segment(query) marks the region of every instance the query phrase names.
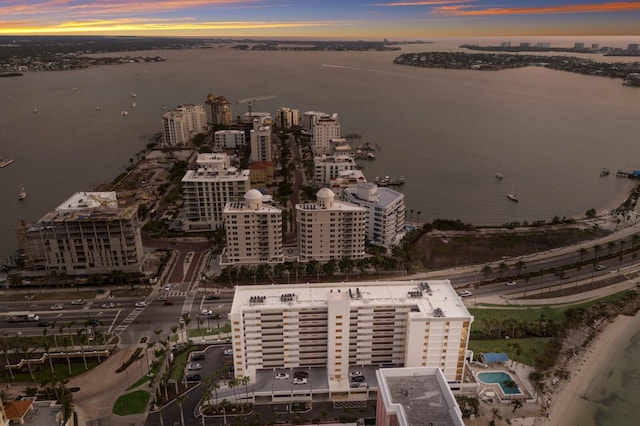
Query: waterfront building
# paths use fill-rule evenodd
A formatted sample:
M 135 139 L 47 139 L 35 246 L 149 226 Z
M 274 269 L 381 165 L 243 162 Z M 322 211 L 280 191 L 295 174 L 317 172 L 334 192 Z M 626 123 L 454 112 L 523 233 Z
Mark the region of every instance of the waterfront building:
M 343 199 L 342 194 L 343 190 L 347 188 L 356 188 L 358 184 L 367 182 L 366 178 L 361 170 L 346 170 L 339 172 L 338 177 L 332 178 L 330 180 L 330 184 L 329 186 L 339 198 Z
M 305 129 L 311 134 L 313 128 L 318 121 L 322 117 L 330 117 L 329 115 L 323 112 L 317 111 L 308 111 L 303 114 L 302 122 L 301 124 L 304 130 Z
M 365 248 L 366 209 L 350 203 L 335 200 L 335 194 L 329 188 L 321 188 L 317 194 L 317 201 L 308 203 L 296 204 L 296 219 L 298 234 L 299 260 L 303 262 L 314 260 L 321 262 L 346 258 L 359 259 L 366 257 Z
M 163 143 L 171 146 L 187 144 L 191 137 L 199 133 L 206 131 L 206 115 L 202 105 L 185 104 L 163 114 L 162 119 L 162 127 Z
M 345 138 L 330 139 L 330 144 L 329 155 L 346 155 L 352 157 L 356 156 L 351 145 Z
M 238 149 L 246 144 L 245 136 L 245 132 L 241 130 L 219 130 L 214 133 L 214 149 L 220 150 L 231 149 Z
M 252 187 L 259 186 L 267 186 L 272 184 L 274 179 L 274 166 L 273 162 L 263 161 L 259 162 L 253 163 L 248 166 L 250 173 L 250 181 Z
M 241 202 L 244 194 L 250 189 L 250 170 L 240 170 L 231 166 L 229 155 L 222 153 L 207 153 L 198 155 L 196 161 L 196 169 L 187 171 L 182 179 L 184 202 L 186 214 L 182 224 L 182 229 L 186 232 L 194 232 L 211 231 L 223 225 L 223 209 L 228 202 Z
M 314 173 L 313 180 L 315 185 L 320 186 L 326 186 L 330 185 L 332 179 L 337 178 L 341 172 L 345 171 L 356 170 L 357 166 L 353 157 L 346 154 L 333 155 L 335 156 L 327 155 L 314 156 Z
M 627 51 L 631 53 L 633 53 L 640 52 L 640 44 L 636 43 L 630 43 L 629 45 L 628 43 Z
M 546 42 L 538 42 L 536 45 L 537 48 L 550 48 L 550 43 Z
M 376 371 L 378 386 L 375 425 L 380 426 L 403 426 L 426 425 L 453 426 L 464 426 L 462 413 L 442 371 L 438 368 L 430 367 L 417 367 L 413 368 L 382 368 Z
M 506 48 L 510 48 L 511 46 L 511 42 L 507 41 L 508 42 L 501 42 L 501 47 Z
M 231 323 L 235 377 L 250 377 L 253 383 L 258 371 L 282 368 L 326 368 L 326 383 L 315 383 L 314 390 L 327 385 L 331 395 L 336 396 L 350 392 L 349 367 L 377 368 L 381 365 L 396 367 L 428 367 L 441 369 L 447 382 L 458 383 L 462 381 L 470 328 L 473 319 L 448 280 L 424 281 L 397 281 L 254 286 L 236 286 L 233 302 L 229 316 Z
M 355 187 L 348 187 L 343 190 L 342 195 L 342 199 L 350 203 L 363 207 L 367 209 L 367 215 L 366 234 L 368 241 L 372 244 L 389 248 L 399 242 L 405 234 L 405 197 L 402 193 L 386 187 L 379 187 L 375 184 L 366 182 L 360 183 Z
M 244 202 L 231 202 L 226 204 L 223 213 L 226 232 L 227 245 L 221 257 L 221 264 L 246 264 L 283 263 L 282 209 L 263 204 L 263 194 L 255 189 L 251 189 L 244 195 Z
M 289 129 L 295 126 L 300 125 L 300 114 L 298 109 L 293 109 L 282 107 L 277 110 L 276 115 L 276 123 L 280 129 Z
M 208 125 L 223 125 L 227 126 L 231 124 L 232 120 L 232 116 L 231 105 L 225 96 L 216 96 L 212 93 L 209 93 L 204 103 L 204 107 L 206 114 L 206 121 Z
M 115 192 L 78 192 L 33 224 L 21 223 L 16 229 L 18 243 L 24 255 L 25 269 L 35 270 L 56 271 L 72 276 L 78 275 L 107 274 L 116 270 L 128 273 L 142 273 L 143 249 L 137 213 L 137 205 L 120 205 Z
M 530 43 L 528 42 L 521 42 L 520 45 L 521 48 L 528 48 L 530 47 Z
M 270 117 L 269 120 L 255 118 L 253 124 L 253 128 L 250 132 L 250 140 L 251 148 L 250 161 L 252 162 L 267 161 L 272 161 L 272 143 L 271 139 L 272 131 Z
M 337 139 L 341 138 L 341 129 L 337 113 L 335 113 L 330 116 L 323 116 L 319 118 L 311 130 L 312 140 L 312 150 L 314 155 L 330 154 L 330 141 L 333 139 Z
M 585 44 L 582 42 L 575 42 L 574 45 L 574 49 L 579 50 L 583 50 L 585 48 Z

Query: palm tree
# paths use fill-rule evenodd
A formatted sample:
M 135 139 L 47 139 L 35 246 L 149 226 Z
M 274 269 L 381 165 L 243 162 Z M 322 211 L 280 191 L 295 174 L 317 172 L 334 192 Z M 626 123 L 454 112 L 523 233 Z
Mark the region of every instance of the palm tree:
M 221 335 L 220 322 L 221 314 L 216 312 L 215 314 L 215 318 L 217 323 L 218 336 L 218 340 L 221 340 Z
M 588 250 L 587 248 L 581 247 L 579 251 L 580 257 L 580 263 L 584 262 L 583 261 L 584 256 L 587 254 Z
M 516 266 L 517 271 L 518 275 L 520 275 L 522 271 L 526 266 L 526 263 L 521 259 L 517 261 Z
M 594 259 L 593 257 L 594 263 L 597 260 L 598 256 L 598 252 L 600 251 L 601 247 L 599 244 L 595 244 L 593 247 L 594 251 Z
M 226 426 L 227 422 L 227 419 L 226 414 L 227 416 L 227 411 L 225 410 L 230 407 L 230 403 L 225 399 L 218 404 L 218 407 L 223 410 L 223 421 Z
M 417 212 L 416 210 L 417 219 L 416 221 L 419 227 L 420 222 L 419 221 L 421 213 L 421 212 L 419 209 Z
M 50 323 L 52 324 L 50 325 L 52 330 L 54 339 L 54 343 L 57 349 L 58 347 L 57 338 L 55 333 L 56 325 L 56 323 L 58 322 L 54 321 Z
M 248 385 L 250 381 L 250 377 L 246 376 L 244 376 L 240 379 L 240 383 L 245 385 L 245 399 L 247 402 L 247 406 L 248 404 Z
M 185 426 L 184 413 L 183 407 L 183 403 L 186 397 L 185 395 L 181 394 L 180 394 L 176 396 L 176 401 L 177 401 L 180 408 L 181 426 Z
M 238 405 L 237 395 L 236 392 L 235 387 L 239 385 L 239 381 L 236 379 L 234 378 L 228 381 L 228 385 L 233 391 L 234 395 L 235 405 Z
M 523 406 L 523 403 L 518 399 L 516 399 L 512 401 L 513 408 L 512 413 L 515 413 L 515 411 Z
M 499 278 L 502 278 L 505 271 L 506 272 L 508 269 L 508 267 L 506 263 L 504 262 L 500 262 L 499 266 L 498 264 L 499 274 Z
M 482 268 L 482 272 L 484 279 L 484 281 L 487 281 L 489 276 L 492 272 L 492 269 L 490 265 L 488 264 L 487 264 Z
M 48 359 L 50 367 L 52 373 L 56 373 L 55 372 L 52 362 L 52 358 L 50 352 L 50 346 L 48 342 L 46 340 L 43 345 L 43 347 Z
M 84 340 L 86 337 L 85 333 L 84 335 L 85 330 L 81 328 L 80 328 L 76 330 L 77 334 L 81 344 L 81 350 L 85 368 L 85 372 L 88 369 L 84 347 Z

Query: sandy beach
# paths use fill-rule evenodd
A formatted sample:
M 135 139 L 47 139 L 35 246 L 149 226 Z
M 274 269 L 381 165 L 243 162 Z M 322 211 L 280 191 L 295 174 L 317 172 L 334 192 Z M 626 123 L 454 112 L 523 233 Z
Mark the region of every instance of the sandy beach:
M 616 352 L 613 348 L 621 348 L 640 327 L 640 314 L 633 317 L 625 316 L 618 316 L 614 322 L 606 325 L 604 330 L 595 338 L 589 346 L 585 349 L 568 364 L 567 369 L 571 374 L 571 379 L 562 382 L 558 388 L 551 397 L 552 401 L 549 418 L 549 424 L 567 426 L 580 424 L 580 419 L 595 411 L 591 403 L 585 399 L 585 392 L 603 375 L 603 368 L 609 365 Z

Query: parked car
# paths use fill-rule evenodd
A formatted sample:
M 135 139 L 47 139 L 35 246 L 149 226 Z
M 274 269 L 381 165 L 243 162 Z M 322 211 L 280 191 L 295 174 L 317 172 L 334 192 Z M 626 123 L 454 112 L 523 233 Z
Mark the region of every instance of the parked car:
M 276 373 L 275 375 L 275 379 L 278 380 L 288 380 L 289 378 L 289 374 L 285 373 Z
M 352 383 L 357 383 L 366 381 L 364 376 L 355 376 L 350 378 Z
M 216 295 L 210 295 L 206 297 L 206 300 L 219 300 L 220 298 L 220 296 Z
M 606 269 L 607 267 L 605 265 L 599 264 L 595 266 L 595 270 L 597 271 L 601 271 Z
M 85 303 L 84 299 L 76 299 L 72 301 L 71 300 L 71 305 L 83 305 Z
M 114 308 L 115 306 L 116 305 L 112 302 L 108 302 L 110 303 L 106 303 L 102 304 L 102 308 Z
M 193 361 L 204 361 L 205 359 L 205 354 L 203 353 L 192 353 L 191 356 L 190 360 Z
M 53 305 L 52 305 L 50 309 L 53 310 L 62 310 L 64 306 L 63 304 L 55 304 Z
M 135 307 L 146 307 L 147 305 L 148 304 L 144 301 L 139 301 L 135 303 Z
M 199 363 L 191 362 L 193 363 L 188 364 L 187 369 L 190 370 L 198 370 L 202 369 L 202 365 Z
M 364 375 L 359 371 L 355 370 L 350 372 L 350 377 L 353 378 L 357 377 L 361 377 Z
M 466 290 L 461 290 L 463 291 L 459 291 L 458 294 L 461 297 L 468 297 L 472 295 L 472 293 L 470 291 Z
M 212 310 L 208 309 L 202 309 L 200 315 L 203 316 L 209 316 L 213 315 L 213 314 Z
M 293 384 L 296 385 L 302 385 L 307 384 L 307 378 L 294 378 L 293 380 Z
M 233 349 L 231 348 L 227 348 L 225 349 L 224 350 L 224 355 L 227 356 L 233 356 Z
M 195 381 L 200 381 L 201 379 L 201 375 L 199 374 L 195 374 L 195 373 L 193 374 L 188 374 L 185 376 L 185 380 L 188 382 Z
M 350 387 L 353 388 L 358 388 L 367 387 L 367 383 L 365 382 L 356 382 L 352 381 L 350 384 Z
M 308 373 L 304 371 L 297 371 L 295 372 L 294 373 L 294 378 L 306 378 L 308 377 Z
M 508 286 L 515 286 L 517 284 L 516 281 L 509 281 L 505 284 Z

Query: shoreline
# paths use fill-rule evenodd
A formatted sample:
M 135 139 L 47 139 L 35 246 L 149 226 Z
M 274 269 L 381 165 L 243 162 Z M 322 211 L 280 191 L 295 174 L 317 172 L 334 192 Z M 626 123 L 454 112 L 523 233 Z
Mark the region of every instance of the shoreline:
M 619 315 L 612 323 L 608 323 L 597 335 L 587 347 L 582 349 L 581 353 L 567 364 L 566 368 L 572 375 L 570 379 L 562 382 L 558 388 L 550 398 L 552 402 L 549 417 L 550 424 L 559 426 L 576 424 L 586 413 L 594 411 L 593 404 L 587 399 L 585 395 L 596 381 L 605 373 L 611 369 L 611 361 L 619 353 L 610 348 L 620 348 L 633 334 L 637 333 L 640 326 L 640 313 L 632 317 L 630 316 Z

